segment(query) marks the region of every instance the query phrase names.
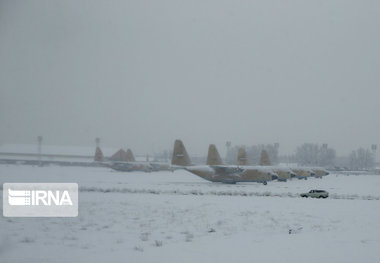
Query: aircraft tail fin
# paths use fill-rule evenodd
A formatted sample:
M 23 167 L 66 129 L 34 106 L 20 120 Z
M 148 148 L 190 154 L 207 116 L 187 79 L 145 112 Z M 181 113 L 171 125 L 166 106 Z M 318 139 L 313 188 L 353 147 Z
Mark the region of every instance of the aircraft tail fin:
M 125 156 L 126 152 L 122 149 L 120 149 L 109 158 L 112 161 L 123 161 L 125 160 Z
M 270 166 L 271 164 L 269 156 L 266 150 L 262 150 L 261 154 L 260 163 L 261 166 Z
M 223 163 L 221 158 L 215 145 L 214 144 L 210 144 L 209 146 L 207 160 L 207 165 L 222 165 Z
M 242 147 L 240 148 L 239 148 L 238 152 L 237 161 L 238 165 L 243 165 L 241 166 L 248 165 L 248 160 L 246 150 Z
M 129 149 L 128 149 L 125 155 L 125 161 L 128 162 L 135 162 L 135 158 L 132 151 Z
M 191 164 L 191 162 L 188 154 L 182 141 L 180 140 L 176 140 L 174 144 L 174 146 L 172 158 L 172 165 L 183 166 L 190 166 Z
M 104 156 L 100 148 L 101 147 L 96 147 L 96 153 L 95 151 L 94 161 L 99 162 L 104 162 Z

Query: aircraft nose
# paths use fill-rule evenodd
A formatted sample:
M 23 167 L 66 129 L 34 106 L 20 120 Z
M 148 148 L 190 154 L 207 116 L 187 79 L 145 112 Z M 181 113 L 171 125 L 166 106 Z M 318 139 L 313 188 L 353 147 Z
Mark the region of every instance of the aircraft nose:
M 277 180 L 278 179 L 278 175 L 276 174 L 272 174 L 271 177 L 272 175 L 272 180 Z

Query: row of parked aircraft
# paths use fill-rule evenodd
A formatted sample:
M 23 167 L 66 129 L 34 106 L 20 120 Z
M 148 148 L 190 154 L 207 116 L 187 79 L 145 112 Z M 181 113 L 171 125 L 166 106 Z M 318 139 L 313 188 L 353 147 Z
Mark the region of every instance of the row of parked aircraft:
M 224 165 L 215 145 L 211 144 L 209 147 L 207 161 L 206 165 L 192 165 L 188 154 L 182 141 L 180 140 L 176 140 L 174 146 L 172 162 L 172 165 L 186 170 L 208 181 L 234 184 L 240 182 L 256 182 L 265 184 L 269 181 L 275 180 L 284 181 L 291 178 L 306 179 L 309 177 L 321 177 L 330 174 L 322 168 L 308 169 L 300 169 L 302 168 L 293 169 L 274 166 L 270 166 L 269 163 L 258 166 L 252 166 L 248 165 L 248 159 L 244 148 L 239 149 L 237 160 L 238 165 Z
M 111 162 L 110 167 L 119 171 L 152 171 L 169 170 L 184 169 L 208 181 L 232 184 L 243 182 L 257 182 L 266 185 L 268 181 L 276 180 L 281 181 L 285 181 L 292 178 L 305 179 L 312 177 L 320 178 L 329 174 L 327 171 L 321 168 L 297 168 L 293 169 L 275 166 L 271 166 L 268 158 L 265 152 L 262 153 L 262 161 L 260 166 L 252 166 L 248 165 L 248 159 L 244 148 L 239 149 L 237 160 L 237 165 L 229 165 L 223 164 L 222 160 L 215 145 L 209 145 L 207 160 L 206 165 L 193 165 L 184 145 L 181 140 L 175 140 L 171 164 L 155 162 L 136 162 L 132 152 L 129 149 L 127 152 L 115 153 L 121 155 L 125 154 L 125 156 L 121 156 L 122 161 Z

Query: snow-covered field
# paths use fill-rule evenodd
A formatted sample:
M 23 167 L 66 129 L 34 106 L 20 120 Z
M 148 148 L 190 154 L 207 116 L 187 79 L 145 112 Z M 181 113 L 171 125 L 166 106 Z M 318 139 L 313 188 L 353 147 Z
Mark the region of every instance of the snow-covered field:
M 380 176 L 370 175 L 352 176 L 332 174 L 322 179 L 294 180 L 286 182 L 271 182 L 266 186 L 254 183 L 227 185 L 208 182 L 185 171 L 146 173 L 122 173 L 103 168 L 59 167 L 43 167 L 0 165 L 0 183 L 9 182 L 75 182 L 79 184 L 79 216 L 75 218 L 0 218 L 0 262 L 190 262 L 321 262 L 380 262 Z M 301 199 L 298 194 L 314 188 L 330 191 L 330 199 Z

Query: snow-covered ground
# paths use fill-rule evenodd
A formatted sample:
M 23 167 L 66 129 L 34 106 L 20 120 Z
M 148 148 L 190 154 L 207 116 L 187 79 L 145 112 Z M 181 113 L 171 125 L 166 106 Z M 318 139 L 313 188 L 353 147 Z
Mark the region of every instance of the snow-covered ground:
M 185 171 L 146 173 L 121 173 L 106 168 L 60 167 L 43 167 L 0 165 L 0 183 L 9 182 L 75 182 L 79 184 L 79 216 L 75 218 L 0 218 L 0 262 L 188 262 L 321 262 L 380 262 L 380 176 L 371 175 L 351 176 L 332 174 L 322 179 L 294 180 L 286 182 L 271 182 L 266 186 L 256 183 L 229 185 L 208 182 Z M 314 188 L 330 191 L 330 199 L 301 199 L 298 194 Z

